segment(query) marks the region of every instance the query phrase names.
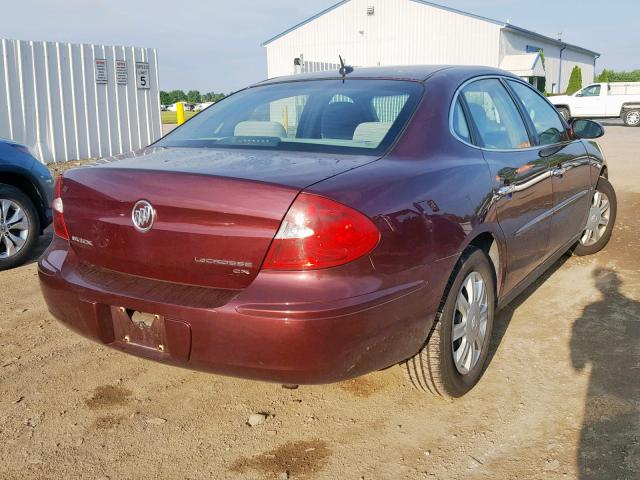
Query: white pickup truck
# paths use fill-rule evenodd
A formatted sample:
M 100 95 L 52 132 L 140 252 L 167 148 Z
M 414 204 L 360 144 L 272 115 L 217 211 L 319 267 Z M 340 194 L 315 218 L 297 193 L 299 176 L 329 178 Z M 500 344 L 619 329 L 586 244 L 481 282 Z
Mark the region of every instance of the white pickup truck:
M 640 126 L 640 82 L 634 83 L 597 83 L 589 85 L 572 95 L 550 96 L 549 100 L 554 104 L 561 115 L 567 120 L 574 118 L 621 118 L 627 126 Z

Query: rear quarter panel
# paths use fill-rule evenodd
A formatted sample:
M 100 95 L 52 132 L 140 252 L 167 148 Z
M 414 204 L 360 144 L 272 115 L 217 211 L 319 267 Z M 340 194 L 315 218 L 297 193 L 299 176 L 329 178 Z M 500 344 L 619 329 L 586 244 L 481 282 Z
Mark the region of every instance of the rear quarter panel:
M 448 280 L 461 253 L 476 236 L 489 231 L 497 240 L 502 238 L 493 206 L 493 184 L 489 168 L 480 150 L 470 147 L 455 139 L 449 131 L 449 106 L 457 88 L 467 77 L 441 74 L 426 83 L 426 95 L 406 131 L 389 154 L 376 162 L 316 184 L 308 190 L 334 199 L 357 209 L 372 218 L 381 232 L 381 242 L 369 257 L 375 271 L 401 281 L 426 280 L 435 302 L 436 307 L 441 299 Z

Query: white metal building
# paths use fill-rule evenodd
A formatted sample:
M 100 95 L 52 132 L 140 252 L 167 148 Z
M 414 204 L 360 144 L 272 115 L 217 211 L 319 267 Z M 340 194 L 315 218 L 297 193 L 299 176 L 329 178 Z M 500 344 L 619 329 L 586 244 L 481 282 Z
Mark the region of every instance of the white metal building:
M 0 39 L 0 136 L 28 145 L 39 159 L 46 163 L 113 155 L 144 147 L 161 136 L 157 53 L 155 49 L 115 46 L 10 40 Z
M 593 81 L 598 53 L 503 22 L 464 12 L 421 0 L 344 0 L 265 42 L 268 61 L 268 74 L 270 78 L 294 73 L 335 68 L 341 54 L 349 64 L 356 66 L 372 66 L 426 64 L 456 64 L 493 66 L 512 71 L 536 84 L 539 77 L 546 77 L 546 90 L 552 94 L 566 91 L 571 70 L 577 65 L 582 69 L 582 77 L 585 84 Z

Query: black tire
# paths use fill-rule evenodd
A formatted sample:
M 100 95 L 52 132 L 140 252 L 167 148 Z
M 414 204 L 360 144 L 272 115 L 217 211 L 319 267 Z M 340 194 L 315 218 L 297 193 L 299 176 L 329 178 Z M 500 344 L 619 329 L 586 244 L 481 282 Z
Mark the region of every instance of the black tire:
M 625 125 L 631 127 L 640 127 L 640 110 L 636 109 L 631 110 L 627 110 L 622 113 L 621 117 Z
M 570 111 L 568 108 L 564 107 L 558 107 L 557 109 L 558 113 L 562 116 L 567 123 L 569 123 L 571 119 L 571 116 Z
M 463 254 L 450 278 L 444 298 L 427 341 L 422 350 L 403 364 L 405 371 L 414 387 L 419 390 L 447 398 L 461 397 L 473 388 L 482 376 L 490 346 L 493 327 L 495 300 L 495 273 L 486 254 L 479 249 L 471 248 Z M 453 356 L 454 348 L 451 340 L 458 294 L 462 291 L 463 283 L 472 272 L 477 272 L 484 279 L 487 295 L 487 322 L 483 342 L 477 362 L 467 373 L 461 375 L 456 366 Z
M 2 200 L 9 200 L 19 207 L 25 214 L 28 225 L 28 232 L 24 243 L 15 254 L 9 255 L 4 241 L 0 239 L 0 271 L 16 267 L 24 263 L 31 254 L 36 244 L 40 230 L 40 219 L 33 203 L 22 191 L 12 186 L 4 184 L 0 184 L 0 210 L 2 209 Z M 0 236 L 2 238 L 2 212 L 0 211 Z
M 592 255 L 602 250 L 610 240 L 615 223 L 617 214 L 617 200 L 615 190 L 609 181 L 605 177 L 600 177 L 594 193 L 599 192 L 605 194 L 609 202 L 609 209 L 608 222 L 604 231 L 600 237 L 595 243 L 588 245 L 583 244 L 585 232 L 575 248 L 572 253 L 578 256 Z M 589 215 L 591 216 L 593 212 L 593 200 L 592 205 Z

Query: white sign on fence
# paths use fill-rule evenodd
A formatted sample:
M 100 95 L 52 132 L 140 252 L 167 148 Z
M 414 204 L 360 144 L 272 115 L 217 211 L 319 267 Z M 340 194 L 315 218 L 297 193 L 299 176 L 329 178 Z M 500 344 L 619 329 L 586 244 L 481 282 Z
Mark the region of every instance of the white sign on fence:
M 157 54 L 156 49 L 69 43 L 9 40 L 0 38 L 0 137 L 8 138 L 31 147 L 40 161 L 46 163 L 109 156 L 144 148 L 162 135 L 159 95 Z
M 127 65 L 125 60 L 115 60 L 116 76 L 116 81 L 118 85 L 127 85 L 128 80 L 127 69 Z
M 95 59 L 95 75 L 96 83 L 100 84 L 104 84 L 108 83 L 107 63 L 105 59 Z
M 136 62 L 136 69 L 137 87 L 140 89 L 150 89 L 149 66 L 149 62 Z

